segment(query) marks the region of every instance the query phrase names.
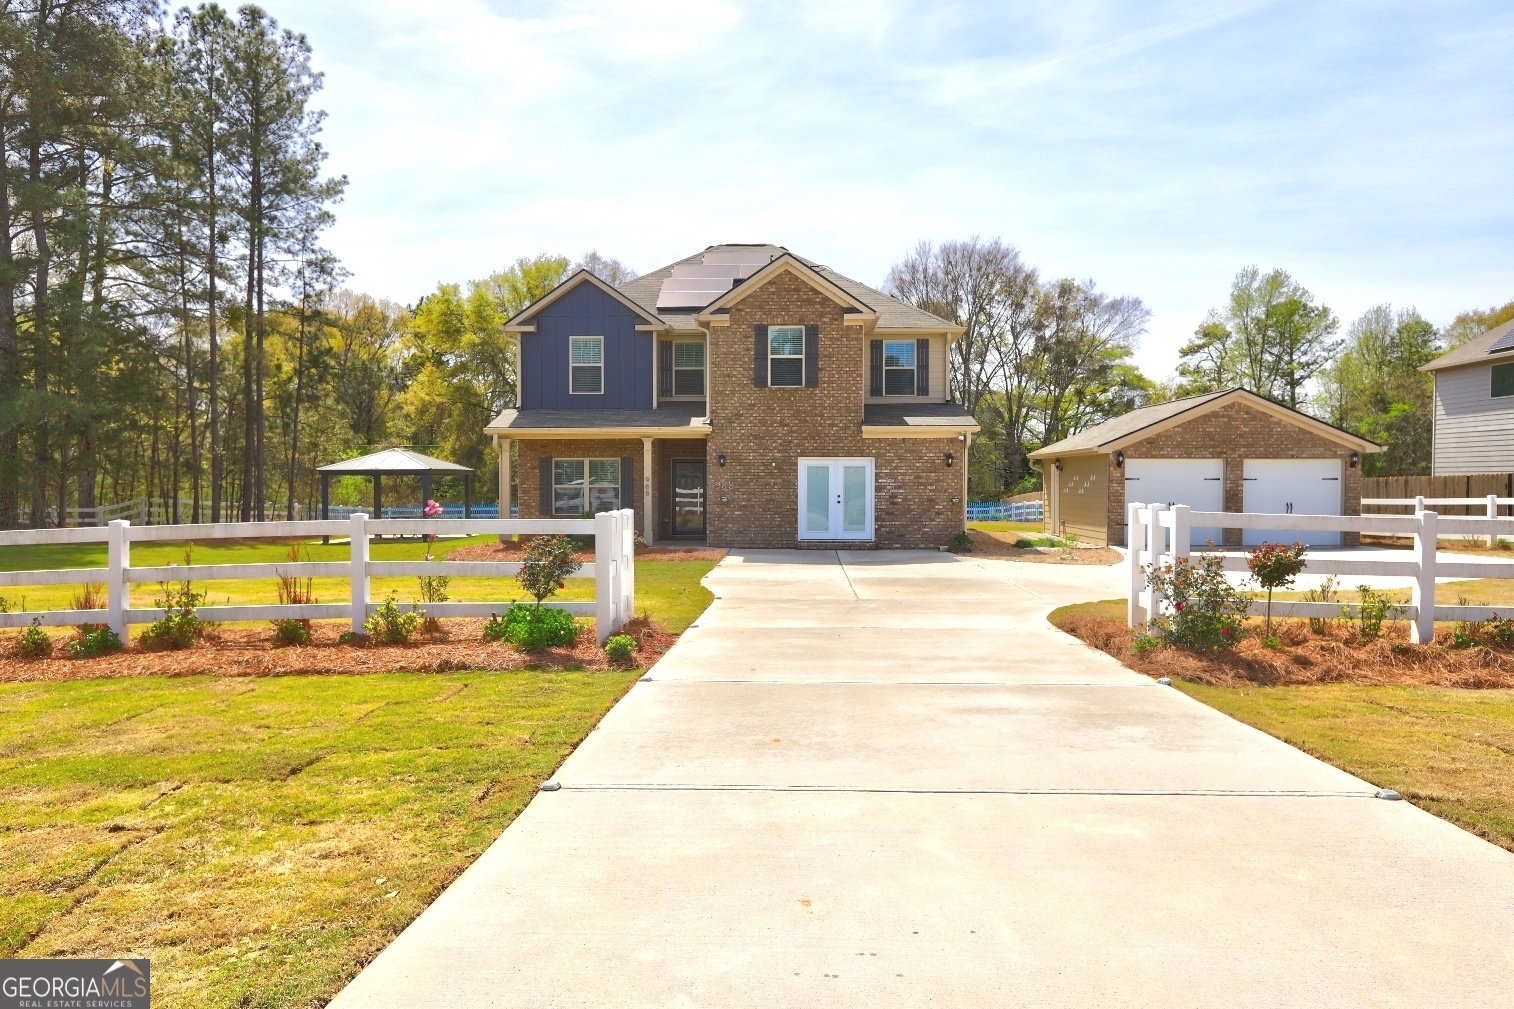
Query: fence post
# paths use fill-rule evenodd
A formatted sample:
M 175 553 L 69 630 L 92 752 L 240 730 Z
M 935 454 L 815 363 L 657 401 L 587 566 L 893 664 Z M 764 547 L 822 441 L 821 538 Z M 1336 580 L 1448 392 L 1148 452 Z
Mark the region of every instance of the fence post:
M 1171 553 L 1174 559 L 1187 559 L 1190 555 L 1190 535 L 1189 518 L 1190 506 L 1179 504 L 1172 507 L 1173 516 L 1171 549 Z
M 1421 511 L 1417 517 L 1419 521 L 1414 540 L 1414 554 L 1417 567 L 1416 578 L 1412 593 L 1412 601 L 1416 608 L 1416 615 L 1411 630 L 1411 643 L 1429 643 L 1433 640 L 1434 628 L 1436 554 L 1437 546 L 1437 513 L 1432 511 Z
M 1143 625 L 1148 618 L 1141 604 L 1141 594 L 1145 589 L 1144 572 L 1141 558 L 1145 543 L 1145 530 L 1142 520 L 1143 503 L 1129 503 L 1127 507 L 1127 582 L 1128 588 L 1127 625 L 1133 628 Z
M 602 512 L 595 515 L 595 594 L 596 640 L 602 646 L 612 631 L 618 601 L 617 590 L 617 566 L 619 553 L 616 549 L 615 536 L 616 517 L 614 513 Z
M 1425 495 L 1417 495 L 1415 499 L 1415 513 L 1418 514 L 1425 511 Z
M 1499 516 L 1498 496 L 1495 494 L 1489 494 L 1486 499 L 1487 517 L 1491 520 L 1496 520 Z M 1490 532 L 1487 536 L 1486 541 L 1487 548 L 1493 548 L 1497 546 L 1498 540 L 1498 535 L 1494 532 Z
M 635 578 L 635 519 L 633 510 L 625 508 L 622 512 L 621 551 L 621 625 L 634 618 Z
M 369 601 L 369 581 L 367 567 L 369 559 L 369 540 L 365 525 L 368 517 L 364 512 L 356 512 L 349 517 L 351 570 L 350 574 L 351 610 L 351 633 L 358 635 L 366 633 L 363 626 L 366 620 Z
M 114 520 L 109 523 L 107 536 L 108 556 L 108 623 L 111 630 L 115 632 L 124 644 L 128 642 L 128 628 L 126 611 L 129 607 L 129 596 L 130 584 L 127 579 L 130 567 L 129 521 Z
M 1159 504 L 1150 504 L 1145 510 L 1143 518 L 1146 536 L 1146 552 L 1151 565 L 1160 567 L 1165 546 L 1163 529 L 1161 525 L 1160 517 L 1163 507 Z M 1148 585 L 1142 594 L 1142 601 L 1148 621 L 1157 618 L 1160 614 L 1160 594 Z

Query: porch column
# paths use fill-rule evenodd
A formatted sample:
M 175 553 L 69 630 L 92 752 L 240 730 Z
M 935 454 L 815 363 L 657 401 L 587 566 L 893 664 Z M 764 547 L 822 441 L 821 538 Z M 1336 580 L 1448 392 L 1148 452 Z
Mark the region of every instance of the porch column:
M 655 542 L 656 526 L 653 510 L 653 438 L 643 438 L 644 454 L 644 463 L 643 467 L 644 477 L 643 511 L 644 539 L 649 547 Z
M 968 508 L 969 476 L 970 468 L 969 464 L 972 436 L 971 432 L 964 432 L 963 439 L 964 448 L 962 463 L 962 494 L 961 498 L 962 510 L 962 530 L 967 530 Z
M 498 482 L 499 518 L 506 520 L 510 519 L 511 497 L 511 439 L 499 439 L 498 444 L 499 451 Z

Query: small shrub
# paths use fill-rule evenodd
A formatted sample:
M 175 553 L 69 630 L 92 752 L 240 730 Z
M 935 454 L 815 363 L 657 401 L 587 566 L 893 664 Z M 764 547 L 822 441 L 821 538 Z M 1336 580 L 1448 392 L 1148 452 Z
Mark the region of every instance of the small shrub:
M 973 548 L 972 542 L 969 535 L 965 530 L 955 535 L 950 542 L 948 548 L 950 552 L 957 553 L 965 553 L 972 552 Z
M 1303 595 L 1303 601 L 1333 603 L 1339 602 L 1338 583 L 1335 575 L 1329 575 L 1324 578 L 1318 588 L 1306 591 Z M 1329 618 L 1310 616 L 1308 620 L 1311 631 L 1316 634 L 1322 634 L 1326 631 Z
M 160 583 L 163 595 L 154 601 L 154 607 L 164 610 L 164 615 L 148 627 L 139 640 L 146 649 L 176 650 L 191 647 L 203 637 L 208 626 L 197 616 L 197 608 L 205 603 L 206 594 L 194 591 L 189 581 L 172 586 L 168 583 Z
M 401 611 L 397 604 L 398 592 L 391 592 L 382 606 L 364 622 L 363 626 L 371 641 L 378 644 L 395 645 L 409 644 L 419 628 L 424 618 L 424 613 L 417 608 L 409 611 Z
M 1385 593 L 1377 591 L 1366 585 L 1359 585 L 1358 590 L 1360 601 L 1357 608 L 1358 627 L 1361 638 L 1372 640 L 1380 636 L 1384 620 L 1397 621 L 1404 613 L 1406 608 L 1393 602 Z
M 637 648 L 636 640 L 628 635 L 619 634 L 608 637 L 604 647 L 607 655 L 611 661 L 621 665 L 626 665 L 632 662 Z
M 77 610 L 105 609 L 108 605 L 108 596 L 105 584 L 89 582 L 82 585 L 77 593 L 73 595 L 71 602 L 71 608 Z
M 1264 635 L 1269 647 L 1277 647 L 1271 633 L 1271 608 L 1274 589 L 1290 587 L 1305 567 L 1304 555 L 1308 547 L 1300 541 L 1291 545 L 1277 544 L 1263 542 L 1251 550 L 1247 559 L 1247 564 L 1253 580 L 1267 592 Z
M 76 637 L 67 643 L 66 647 L 71 655 L 76 658 L 88 658 L 115 652 L 122 647 L 121 639 L 114 631 L 103 625 L 84 624 L 79 627 Z
M 1133 636 L 1131 642 L 1131 649 L 1138 656 L 1143 656 L 1159 647 L 1161 643 L 1161 639 L 1148 633 L 1137 630 Z
M 570 613 L 557 609 L 513 603 L 503 615 L 492 615 L 485 627 L 485 635 L 489 640 L 509 642 L 529 652 L 546 648 L 571 646 L 577 639 L 578 627 Z
M 358 646 L 365 643 L 365 639 L 360 635 L 349 630 L 339 633 L 337 641 L 338 645 L 345 645 Z
M 536 600 L 537 606 L 565 586 L 565 581 L 583 566 L 576 558 L 576 544 L 570 537 L 555 535 L 534 537 L 524 549 L 522 564 L 516 576 L 518 583 Z
M 1194 651 L 1203 652 L 1231 648 L 1244 634 L 1243 620 L 1250 602 L 1249 596 L 1236 590 L 1225 576 L 1220 554 L 1205 554 L 1196 559 L 1178 558 L 1176 563 L 1162 566 L 1148 565 L 1145 572 L 1147 583 L 1163 597 L 1172 612 L 1156 616 L 1149 622 L 1150 630 L 1165 643 Z
M 37 659 L 49 657 L 53 651 L 53 640 L 40 626 L 40 618 L 34 617 L 30 625 L 23 630 L 12 642 L 11 653 L 16 657 L 26 659 Z
M 4 596 L 0 596 L 0 614 L 8 613 L 12 611 L 12 607 L 14 604 Z
M 274 639 L 277 644 L 288 646 L 299 646 L 308 645 L 311 640 L 311 625 L 308 619 L 286 618 L 272 622 L 274 629 Z

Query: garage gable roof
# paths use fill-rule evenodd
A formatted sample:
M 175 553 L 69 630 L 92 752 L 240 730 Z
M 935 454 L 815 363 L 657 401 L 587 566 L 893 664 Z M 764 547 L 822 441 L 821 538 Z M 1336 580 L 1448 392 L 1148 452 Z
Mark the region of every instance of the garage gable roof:
M 1137 409 L 1030 453 L 1030 458 L 1039 459 L 1068 455 L 1110 453 L 1226 405 L 1240 403 L 1301 427 L 1362 452 L 1381 452 L 1383 446 L 1240 388 L 1225 391 L 1188 397 Z

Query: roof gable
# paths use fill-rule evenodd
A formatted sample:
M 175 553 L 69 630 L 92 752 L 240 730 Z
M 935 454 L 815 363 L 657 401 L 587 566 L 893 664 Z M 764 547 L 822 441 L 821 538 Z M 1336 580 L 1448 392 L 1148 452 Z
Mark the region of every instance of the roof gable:
M 504 329 L 508 332 L 527 333 L 535 331 L 535 325 L 530 321 L 539 313 L 586 283 L 595 287 L 634 314 L 641 322 L 635 327 L 639 330 L 661 331 L 669 327 L 658 316 L 587 270 L 580 270 L 561 283 L 551 292 L 525 308 L 505 324 Z
M 1491 329 L 1461 346 L 1447 352 L 1419 369 L 1428 373 L 1455 367 L 1504 362 L 1514 360 L 1514 347 L 1496 352 L 1489 351 L 1505 337 L 1514 334 L 1514 319 Z
M 1382 452 L 1382 446 L 1244 389 L 1234 388 L 1225 391 L 1194 396 L 1133 410 L 1029 454 L 1031 459 L 1042 459 L 1060 455 L 1103 454 L 1119 450 L 1226 405 L 1239 403 L 1314 432 L 1326 438 L 1367 453 Z

